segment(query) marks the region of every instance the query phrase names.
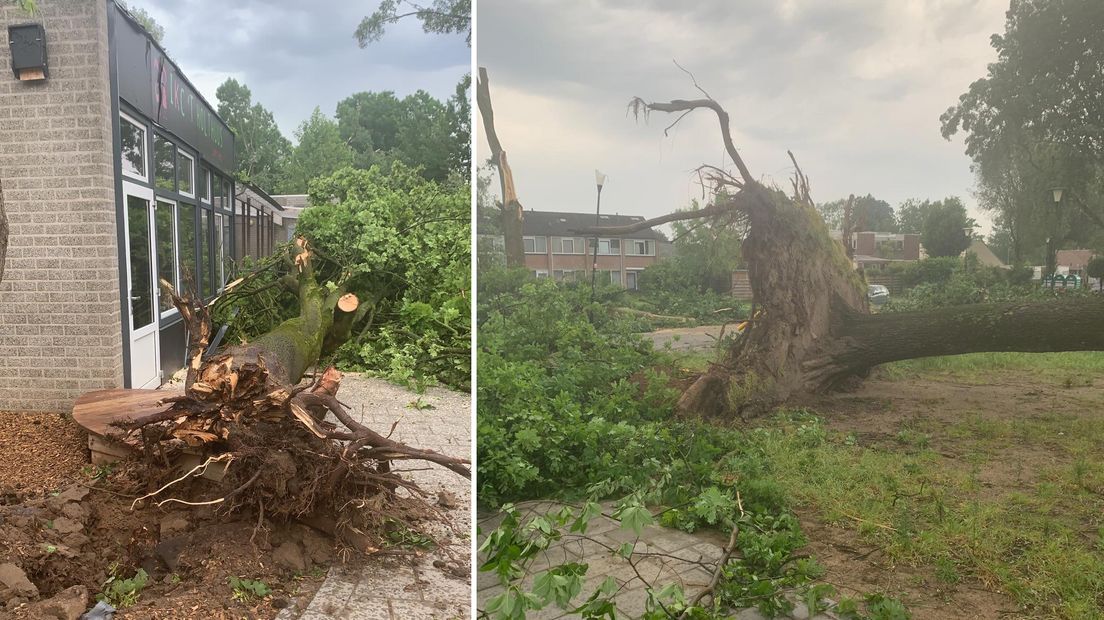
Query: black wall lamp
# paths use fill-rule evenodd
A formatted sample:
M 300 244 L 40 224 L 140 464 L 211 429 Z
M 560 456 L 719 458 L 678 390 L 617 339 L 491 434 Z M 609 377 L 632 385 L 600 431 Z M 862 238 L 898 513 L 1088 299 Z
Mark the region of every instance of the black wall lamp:
M 11 53 L 11 65 L 16 78 L 21 81 L 44 80 L 48 78 L 48 69 L 45 30 L 41 23 L 29 23 L 9 26 L 8 30 Z

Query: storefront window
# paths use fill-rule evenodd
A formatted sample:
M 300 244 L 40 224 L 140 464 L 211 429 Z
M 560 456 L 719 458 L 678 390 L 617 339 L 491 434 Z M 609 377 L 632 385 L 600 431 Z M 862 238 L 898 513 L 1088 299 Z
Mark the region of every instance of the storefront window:
M 199 189 L 199 195 L 200 199 L 206 202 L 210 202 L 210 171 L 204 167 L 200 167 Z
M 199 268 L 202 285 L 200 289 L 204 298 L 209 298 L 213 293 L 213 279 L 210 274 L 210 241 L 211 227 L 210 223 L 211 211 L 204 209 L 201 210 L 200 229 L 200 255 Z
M 195 248 L 196 238 L 196 226 L 195 222 L 196 210 L 194 205 L 182 203 L 178 207 L 179 260 L 179 269 L 182 288 L 188 289 L 197 284 L 195 280 L 196 274 L 196 252 Z
M 128 176 L 138 178 L 144 181 L 147 179 L 146 158 L 146 133 L 144 128 L 137 123 L 122 115 L 120 119 L 121 139 L 121 160 L 122 172 Z
M 176 191 L 176 179 L 175 146 L 165 138 L 155 134 L 154 138 L 155 162 L 155 184 L 157 189 L 169 191 Z
M 157 271 L 159 280 L 164 280 L 168 282 L 179 292 L 180 288 L 177 275 L 176 236 L 176 211 L 175 204 L 161 200 L 156 202 L 155 219 L 155 225 L 157 249 Z M 173 306 L 171 298 L 167 295 L 162 294 L 160 298 L 160 311 L 164 312 L 172 310 Z
M 153 321 L 152 300 L 149 225 L 149 202 L 136 196 L 128 196 L 127 212 L 130 249 L 129 255 L 131 279 L 131 309 L 133 328 L 137 329 L 148 325 Z
M 194 178 L 194 162 L 192 158 L 182 152 L 178 152 L 178 182 L 179 192 L 184 195 L 190 196 L 194 195 L 194 190 L 193 186 Z

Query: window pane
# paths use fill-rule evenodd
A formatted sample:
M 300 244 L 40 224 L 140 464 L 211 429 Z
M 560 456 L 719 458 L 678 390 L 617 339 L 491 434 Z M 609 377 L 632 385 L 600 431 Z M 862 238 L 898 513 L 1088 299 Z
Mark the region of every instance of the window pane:
M 210 243 L 210 236 L 212 227 L 210 221 L 213 212 L 202 208 L 201 213 L 199 242 L 200 244 L 200 253 L 199 268 L 202 285 L 201 290 L 204 298 L 209 298 L 213 293 L 213 279 L 211 276 Z
M 155 134 L 154 138 L 155 160 L 155 184 L 159 190 L 176 191 L 175 156 L 175 146 L 163 137 Z
M 210 172 L 207 168 L 200 167 L 199 192 L 199 197 L 204 200 L 210 200 L 209 190 L 210 182 Z
M 193 182 L 194 166 L 191 158 L 181 153 L 179 157 L 179 161 L 178 180 L 180 193 L 187 194 L 193 194 Z
M 151 256 L 149 234 L 149 201 L 135 196 L 127 196 L 127 206 L 129 253 L 129 263 L 131 278 L 131 309 L 133 328 L 137 329 L 149 325 L 153 320 L 152 306 L 153 298 L 151 283 Z
M 179 260 L 180 270 L 181 288 L 190 292 L 196 290 L 196 252 L 195 248 L 196 236 L 196 229 L 195 218 L 196 210 L 194 205 L 181 203 L 178 207 Z
M 523 240 L 524 252 L 531 253 L 535 252 L 535 240 L 530 238 L 524 238 Z
M 121 163 L 123 172 L 132 174 L 143 178 L 147 177 L 145 161 L 145 150 L 146 146 L 144 129 L 121 117 Z
M 179 293 L 180 288 L 176 275 L 176 247 L 175 224 L 175 209 L 172 203 L 158 201 L 155 214 L 158 278 L 166 281 L 173 285 Z M 168 295 L 162 295 L 160 299 L 160 311 L 172 310 L 173 306 L 171 299 Z
M 547 253 L 547 237 L 541 236 L 535 238 L 536 244 L 536 251 L 540 253 Z

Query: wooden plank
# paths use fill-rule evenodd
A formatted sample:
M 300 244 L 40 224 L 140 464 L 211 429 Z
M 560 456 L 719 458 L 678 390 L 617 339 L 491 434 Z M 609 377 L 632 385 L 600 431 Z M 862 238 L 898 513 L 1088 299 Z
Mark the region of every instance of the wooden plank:
M 176 390 L 109 389 L 90 392 L 82 395 L 75 401 L 72 417 L 79 425 L 90 433 L 101 436 L 118 435 L 122 432 L 110 424 L 114 422 L 124 420 L 135 420 L 164 411 L 169 406 L 160 403 L 163 399 L 181 394 Z

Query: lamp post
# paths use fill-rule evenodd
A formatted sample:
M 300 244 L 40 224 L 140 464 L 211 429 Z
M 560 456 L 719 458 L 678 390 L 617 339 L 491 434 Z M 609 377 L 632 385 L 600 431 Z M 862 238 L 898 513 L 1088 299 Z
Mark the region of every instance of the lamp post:
M 593 259 L 592 264 L 592 292 L 591 301 L 595 301 L 596 289 L 596 276 L 598 264 L 598 237 L 596 231 L 592 244 Z M 597 190 L 596 215 L 596 227 L 600 225 L 600 201 L 602 188 L 607 178 L 606 175 L 595 169 L 595 179 Z
M 963 251 L 964 265 L 964 273 L 968 273 L 968 258 L 970 246 L 972 243 L 972 234 L 973 226 L 967 226 L 962 229 L 965 237 L 967 240 L 967 248 Z
M 1050 189 L 1054 207 L 1050 224 L 1050 229 L 1054 231 L 1058 213 L 1064 192 L 1064 187 L 1055 186 Z M 1054 235 L 1052 233 L 1047 240 L 1047 257 L 1046 255 L 1047 266 L 1052 274 L 1056 272 L 1057 268 L 1055 255 L 1056 251 Z

